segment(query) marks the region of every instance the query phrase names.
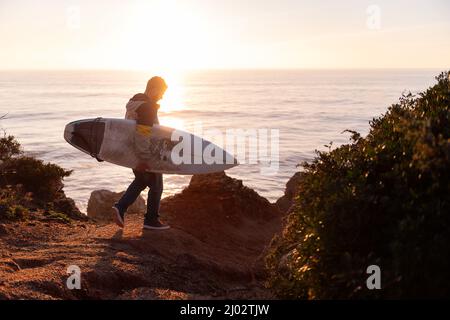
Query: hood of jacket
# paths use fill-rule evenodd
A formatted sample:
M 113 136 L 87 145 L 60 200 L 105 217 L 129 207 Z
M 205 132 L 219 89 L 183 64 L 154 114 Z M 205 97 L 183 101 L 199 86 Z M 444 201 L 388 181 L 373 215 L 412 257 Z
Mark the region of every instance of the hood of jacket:
M 142 104 L 150 102 L 149 98 L 144 94 L 140 93 L 134 96 L 134 97 L 130 99 L 126 106 L 126 112 L 125 119 L 133 120 L 137 120 L 137 111 L 138 109 Z

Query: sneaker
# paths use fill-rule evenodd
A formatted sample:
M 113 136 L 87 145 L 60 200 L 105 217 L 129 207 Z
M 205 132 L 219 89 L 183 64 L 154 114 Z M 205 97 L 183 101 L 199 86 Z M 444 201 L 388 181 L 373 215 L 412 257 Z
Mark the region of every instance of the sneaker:
M 159 219 L 155 219 L 149 220 L 146 219 L 144 222 L 143 230 L 166 230 L 170 228 L 170 226 L 165 224 L 161 223 Z
M 115 222 L 120 228 L 124 228 L 124 214 L 122 211 L 121 213 L 119 209 L 116 204 L 112 208 L 114 212 L 114 218 Z

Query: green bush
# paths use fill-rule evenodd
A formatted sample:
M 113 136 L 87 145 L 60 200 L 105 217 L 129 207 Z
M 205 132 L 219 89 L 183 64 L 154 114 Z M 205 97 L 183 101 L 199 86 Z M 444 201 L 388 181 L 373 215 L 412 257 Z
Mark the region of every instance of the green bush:
M 319 152 L 312 162 L 303 164 L 305 172 L 300 184 L 293 211 L 289 214 L 283 234 L 273 240 L 271 249 L 266 261 L 270 275 L 269 285 L 279 297 L 295 299 L 374 298 L 425 298 L 450 296 L 450 206 L 449 170 L 450 166 L 450 86 L 448 73 L 443 73 L 437 78 L 438 84 L 417 96 L 404 95 L 398 103 L 391 106 L 385 115 L 371 121 L 371 130 L 365 139 L 353 131 L 351 143 L 326 152 Z M 382 290 L 368 290 L 366 286 L 366 268 L 373 263 L 381 268 Z
M 14 137 L 5 135 L 0 141 L 0 219 L 10 220 L 25 219 L 29 216 L 29 210 L 36 212 L 47 211 L 47 219 L 62 221 L 67 222 L 69 218 L 80 219 L 86 218 L 78 209 L 72 199 L 66 197 L 62 189 L 63 185 L 62 180 L 71 174 L 71 171 L 67 171 L 60 167 L 54 164 L 44 162 L 35 158 L 24 156 L 20 145 Z
M 56 212 L 51 210 L 46 212 L 45 211 L 44 215 L 48 221 L 49 220 L 56 221 L 62 223 L 66 223 L 66 224 L 71 222 L 70 218 L 65 214 L 60 212 Z
M 49 163 L 45 163 L 42 161 L 31 157 L 22 156 L 18 157 L 15 157 L 5 161 L 2 175 L 6 183 L 10 185 L 22 185 L 24 190 L 28 192 L 32 192 L 37 198 L 47 200 L 52 199 L 55 195 L 63 186 L 62 179 L 70 175 L 72 171 L 67 171 L 57 165 Z
M 0 161 L 4 161 L 11 158 L 12 157 L 20 154 L 21 152 L 21 148 L 19 142 L 12 136 L 7 136 L 6 134 L 1 138 L 0 139 Z
M 29 209 L 22 205 L 26 203 L 30 200 L 26 195 L 22 197 L 20 191 L 18 192 L 17 188 L 13 188 L 9 186 L 9 187 L 0 190 L 0 220 L 24 220 L 28 219 L 29 215 Z

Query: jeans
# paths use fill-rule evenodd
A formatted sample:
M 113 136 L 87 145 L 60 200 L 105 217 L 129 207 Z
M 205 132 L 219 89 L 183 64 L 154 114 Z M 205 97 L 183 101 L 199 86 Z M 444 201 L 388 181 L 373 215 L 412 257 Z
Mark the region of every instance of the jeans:
M 127 208 L 134 202 L 143 190 L 147 187 L 151 188 L 148 193 L 147 206 L 147 212 L 145 218 L 153 220 L 159 218 L 159 210 L 161 197 L 163 190 L 163 179 L 162 174 L 158 173 L 146 172 L 140 172 L 133 170 L 135 177 L 134 181 L 130 185 L 122 197 L 117 204 L 118 209 L 122 212 L 126 212 Z

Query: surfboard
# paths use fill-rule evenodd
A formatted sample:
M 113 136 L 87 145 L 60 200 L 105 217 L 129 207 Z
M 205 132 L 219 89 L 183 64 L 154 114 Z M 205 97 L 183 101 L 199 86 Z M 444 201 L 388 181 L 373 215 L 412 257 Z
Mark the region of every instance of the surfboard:
M 239 162 L 229 153 L 213 143 L 185 131 L 159 125 L 155 125 L 150 128 L 148 148 L 149 160 L 145 161 L 149 166 L 151 172 L 185 175 L 200 174 L 219 172 L 235 167 Z M 94 119 L 85 119 L 72 122 L 65 126 L 64 139 L 74 147 L 100 161 L 105 161 L 117 165 L 134 169 L 140 161 L 134 148 L 134 140 L 136 128 L 136 122 L 131 120 L 108 118 L 96 118 Z

